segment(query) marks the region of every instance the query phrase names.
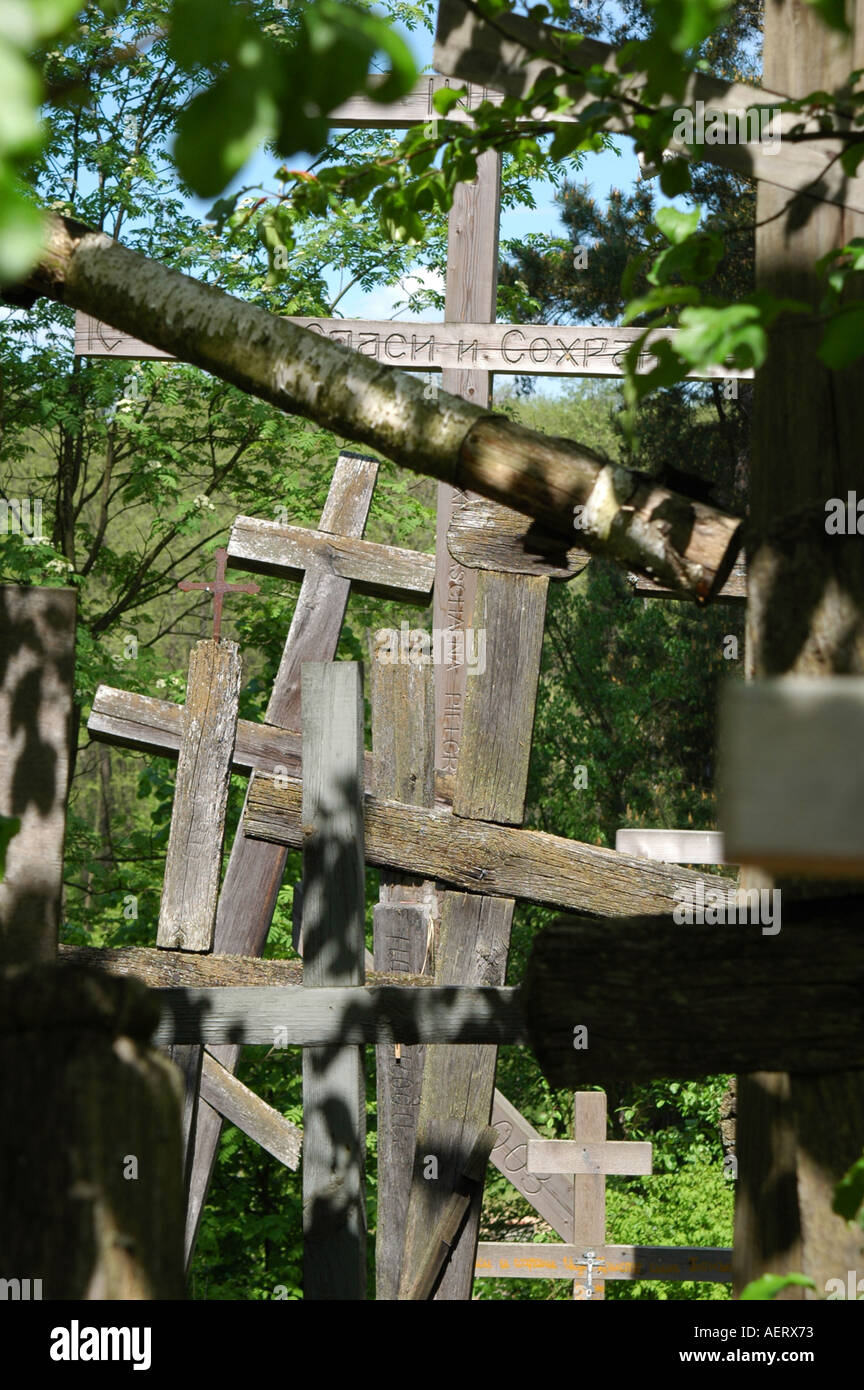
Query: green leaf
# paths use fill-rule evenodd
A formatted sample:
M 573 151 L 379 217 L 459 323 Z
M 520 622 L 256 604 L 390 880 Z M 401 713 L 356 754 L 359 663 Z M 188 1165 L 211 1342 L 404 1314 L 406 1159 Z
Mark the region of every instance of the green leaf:
M 845 0 L 805 0 L 817 12 L 827 27 L 842 33 L 847 33 L 851 32 L 846 16 L 846 7 Z
M 773 1299 L 779 1293 L 789 1287 L 799 1287 L 816 1288 L 813 1279 L 801 1274 L 793 1273 L 781 1276 L 769 1273 L 749 1283 L 741 1292 L 739 1299 L 752 1301 Z
M 767 356 L 767 336 L 761 310 L 756 304 L 743 303 L 719 308 L 704 306 L 684 308 L 680 316 L 681 327 L 676 338 L 676 351 L 695 368 L 733 360 L 738 367 L 760 367 Z
M 178 121 L 174 154 L 182 177 L 199 196 L 215 196 L 221 192 L 263 142 L 272 136 L 277 113 L 270 91 L 261 84 L 256 73 L 245 70 L 234 70 L 221 77 L 207 90 L 198 94 L 182 113 Z
M 834 1189 L 833 1210 L 839 1215 L 849 1221 L 854 1221 L 864 1205 L 864 1154 L 849 1169 Z
M 864 353 L 864 304 L 856 303 L 844 305 L 828 320 L 818 352 L 819 359 L 831 369 L 838 370 L 848 366 Z
M 661 164 L 659 179 L 662 192 L 668 197 L 675 197 L 690 191 L 691 183 L 690 164 L 688 160 L 682 158 L 678 158 L 673 160 L 665 161 Z
M 699 209 L 695 209 L 688 213 L 684 213 L 672 207 L 664 207 L 657 210 L 655 214 L 654 221 L 664 236 L 674 245 L 680 245 L 695 232 L 699 224 L 701 213 Z
M 15 155 L 34 152 L 39 146 L 41 131 L 38 106 L 41 98 L 41 87 L 35 70 L 23 55 L 0 38 L 0 154 Z
M 0 164 L 0 284 L 12 284 L 23 279 L 38 259 L 41 250 L 44 232 L 43 218 L 39 211 L 29 202 L 7 170 Z
M 9 844 L 12 838 L 20 831 L 21 825 L 20 818 L 0 815 L 0 882 L 5 877 L 6 857 Z
M 443 116 L 447 115 L 451 109 L 467 96 L 467 88 L 453 88 L 445 87 L 437 90 L 433 95 L 433 105 L 436 111 Z

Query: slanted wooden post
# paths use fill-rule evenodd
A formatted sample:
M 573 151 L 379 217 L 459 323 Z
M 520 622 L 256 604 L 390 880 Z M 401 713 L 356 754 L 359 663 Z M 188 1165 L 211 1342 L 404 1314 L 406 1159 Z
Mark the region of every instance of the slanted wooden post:
M 358 663 L 307 663 L 302 670 L 303 758 L 303 884 L 304 986 L 361 985 L 365 978 L 364 954 L 365 882 L 363 832 L 363 713 L 362 668 Z M 364 1059 L 362 1046 L 303 1049 L 304 1142 L 303 1159 L 304 1292 L 306 1299 L 364 1299 L 366 1294 L 365 1111 Z
M 393 1301 L 398 1295 L 408 1200 L 414 1162 L 416 1129 L 425 1047 L 397 1042 L 376 1048 L 378 1181 L 376 1241 L 376 1299 Z M 408 662 L 371 660 L 373 784 L 376 795 L 431 808 L 434 803 L 433 730 L 433 690 L 431 666 L 414 660 Z M 415 974 L 432 973 L 434 928 L 436 907 L 434 882 L 382 869 L 380 879 L 380 902 L 374 909 L 374 969 Z
M 826 501 L 860 487 L 860 442 L 864 434 L 864 366 L 860 361 L 842 373 L 829 371 L 816 357 L 823 328 L 817 313 L 825 284 L 813 269 L 814 260 L 864 234 L 864 218 L 844 208 L 789 195 L 765 183 L 759 183 L 756 222 L 757 283 L 760 289 L 814 304 L 812 324 L 780 322 L 772 331 L 768 359 L 757 375 L 754 391 L 747 627 L 749 676 L 820 676 L 864 673 L 864 552 L 860 536 L 826 535 Z M 804 1271 L 816 1282 L 815 1292 L 793 1287 L 779 1296 L 793 1299 L 824 1296 L 826 1281 L 860 1265 L 860 1233 L 831 1211 L 834 1184 L 860 1154 L 864 1122 L 864 1074 L 842 1071 L 817 1077 L 762 1072 L 739 1079 L 735 1252 L 737 1289 L 764 1272 Z M 826 28 L 812 7 L 796 0 L 765 6 L 763 71 L 765 86 L 796 98 L 814 90 L 842 90 L 851 70 L 863 66 L 864 2 L 852 0 L 845 10 L 853 30 L 847 39 Z M 783 894 L 785 918 L 796 892 L 794 882 L 773 881 Z M 772 883 L 750 870 L 741 877 L 745 886 Z M 769 959 L 778 942 L 767 936 L 762 944 Z M 789 1014 L 790 1035 L 796 1035 L 796 1011 Z

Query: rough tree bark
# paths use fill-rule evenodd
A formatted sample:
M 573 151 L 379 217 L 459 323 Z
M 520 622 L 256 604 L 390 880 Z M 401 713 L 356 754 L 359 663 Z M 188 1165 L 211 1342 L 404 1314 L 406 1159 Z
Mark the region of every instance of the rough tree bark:
M 740 519 L 670 491 L 640 475 L 612 465 L 587 446 L 534 433 L 443 391 L 434 403 L 425 399 L 422 382 L 141 256 L 80 223 L 49 214 L 47 245 L 26 290 L 82 309 L 285 410 L 309 418 L 338 435 L 371 447 L 410 469 L 478 493 L 536 518 L 545 528 L 594 550 L 700 601 L 710 599 L 723 582 L 737 554 Z M 574 533 L 574 507 L 582 508 L 578 530 Z

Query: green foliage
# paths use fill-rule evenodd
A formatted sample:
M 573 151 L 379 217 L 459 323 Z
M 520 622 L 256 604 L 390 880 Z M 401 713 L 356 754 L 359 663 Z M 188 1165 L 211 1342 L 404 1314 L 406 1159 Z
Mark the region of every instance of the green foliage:
M 780 1276 L 769 1273 L 749 1283 L 742 1291 L 740 1295 L 740 1301 L 767 1300 L 772 1299 L 785 1289 L 791 1287 L 799 1287 L 816 1288 L 813 1280 L 806 1276 L 796 1273 L 792 1273 Z
M 836 1187 L 833 1203 L 833 1210 L 850 1222 L 857 1220 L 864 1228 L 864 1154 L 849 1169 Z

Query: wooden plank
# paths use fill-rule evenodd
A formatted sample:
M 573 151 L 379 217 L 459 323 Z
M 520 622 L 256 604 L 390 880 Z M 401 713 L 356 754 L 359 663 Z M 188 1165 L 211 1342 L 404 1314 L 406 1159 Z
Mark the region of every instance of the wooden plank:
M 457 185 L 449 214 L 445 292 L 445 332 L 454 332 L 447 325 L 458 325 L 457 339 L 465 322 L 493 323 L 496 313 L 501 175 L 501 155 L 490 149 L 478 158 L 476 180 Z M 433 595 L 433 627 L 464 634 L 475 605 L 476 578 L 449 555 L 446 538 L 455 509 L 469 498 L 465 490 L 439 482 L 437 497 L 436 555 L 436 580 Z M 455 779 L 462 736 L 467 670 L 451 650 L 448 660 L 435 671 L 435 768 L 448 779 Z M 459 362 L 442 370 L 441 388 L 477 405 L 490 407 L 493 382 L 489 371 Z
M 360 986 L 365 975 L 365 873 L 363 843 L 363 701 L 362 668 L 358 663 L 307 662 L 301 671 L 304 766 L 302 806 L 304 830 L 303 887 L 304 990 L 313 1001 L 331 986 Z M 304 1152 L 303 1172 L 304 1298 L 362 1300 L 366 1294 L 366 1228 L 365 1183 L 366 1110 L 363 1048 L 341 1045 L 325 1049 L 307 1047 L 303 1052 Z
M 300 683 L 302 664 L 307 661 L 331 660 L 335 656 L 351 582 L 329 572 L 313 557 L 303 580 L 265 717 L 268 724 L 297 729 L 301 721 Z M 235 837 L 225 875 L 218 909 L 215 950 L 253 956 L 262 954 L 285 869 L 286 849 L 253 842 L 239 832 Z M 378 471 L 378 461 L 343 449 L 339 455 L 318 530 L 338 535 L 362 537 Z M 187 1233 L 187 1251 L 191 1254 L 218 1145 L 221 1121 L 212 1109 L 199 1119 Z M 220 1049 L 216 1056 L 229 1071 L 235 1069 L 237 1048 Z
M 764 871 L 793 873 L 799 876 L 864 876 L 864 775 L 857 759 L 849 754 L 864 744 L 864 677 L 849 675 L 826 677 L 795 675 L 728 686 L 721 703 L 719 784 L 723 788 L 719 812 L 730 854 L 742 863 L 760 865 Z
M 425 1050 L 422 1044 L 412 1046 L 399 1042 L 376 1049 L 378 1192 L 376 1235 L 376 1299 L 393 1301 L 398 1297 L 409 1190 L 414 1162 L 416 1125 Z M 416 664 L 388 663 L 373 659 L 370 664 L 375 793 L 426 806 L 434 805 L 433 717 L 434 703 L 431 667 Z M 436 910 L 434 882 L 381 870 L 380 900 L 373 911 L 374 962 L 382 970 L 428 971 L 431 978 Z
M 712 602 L 744 603 L 747 598 L 747 560 L 742 557 L 735 561 L 728 577 L 713 598 Z M 676 591 L 659 584 L 645 576 L 629 573 L 627 577 L 636 596 L 664 599 L 678 599 L 682 596 Z
M 161 1046 L 182 1043 L 216 1044 L 229 1040 L 238 1044 L 337 1049 L 398 1042 L 495 1043 L 520 1044 L 527 1038 L 518 988 L 462 986 L 416 988 L 389 985 L 374 987 L 285 987 L 235 986 L 210 989 L 171 988 L 159 991 L 162 1019 L 153 1040 Z
M 824 325 L 815 314 L 810 321 L 779 323 L 770 335 L 768 356 L 757 377 L 752 414 L 748 551 L 747 674 L 754 678 L 860 677 L 864 672 L 864 569 L 860 538 L 826 534 L 825 502 L 860 487 L 859 441 L 864 431 L 864 363 L 860 360 L 841 374 L 826 369 L 817 356 Z M 799 1056 L 785 1059 L 789 1074 L 739 1078 L 735 1250 L 737 1289 L 762 1273 L 804 1269 L 816 1282 L 815 1292 L 793 1289 L 779 1297 L 817 1298 L 837 1271 L 854 1269 L 861 1256 L 860 1232 L 831 1211 L 835 1184 L 860 1154 L 864 1120 L 864 1077 L 839 1069 L 834 1076 L 801 1077 L 808 1048 L 806 1023 L 796 1012 L 793 1030 L 800 1040 Z M 787 200 L 771 186 L 759 184 L 756 213 L 756 282 L 758 290 L 818 305 L 825 282 L 815 266 L 822 257 L 864 235 L 864 217 L 805 199 Z M 815 88 L 840 91 L 851 70 L 864 66 L 864 5 L 858 0 L 846 7 L 849 37 L 830 32 L 808 6 L 789 0 L 783 6 L 765 6 L 763 58 L 765 81 L 802 97 Z M 797 860 L 788 879 L 773 880 L 761 865 L 744 871 L 742 881 L 781 890 L 787 915 L 803 889 Z M 808 773 L 806 804 L 826 795 L 828 803 L 849 784 L 844 778 L 837 789 L 822 781 L 817 746 L 803 754 Z M 830 945 L 820 942 L 813 950 L 812 967 L 822 975 Z M 848 300 L 861 302 L 860 287 L 849 285 Z M 820 885 L 818 891 L 833 894 L 842 885 Z
M 600 1244 L 596 1249 L 597 1256 L 604 1260 L 604 1278 L 616 1280 L 656 1279 L 672 1282 L 687 1281 L 729 1283 L 732 1278 L 732 1250 L 727 1248 L 651 1247 Z M 497 1243 L 481 1242 L 478 1247 L 475 1277 L 508 1278 L 539 1278 L 584 1279 L 587 1271 L 584 1247 L 579 1244 Z
M 864 1067 L 864 1023 L 860 1003 L 864 977 L 864 940 L 860 931 L 861 897 L 844 901 L 831 899 L 784 906 L 781 931 L 766 937 L 758 924 L 676 925 L 667 916 L 602 922 L 584 918 L 564 920 L 542 931 L 534 940 L 522 991 L 531 1043 L 546 1077 L 556 1086 L 574 1089 L 585 1082 L 700 1077 L 723 1071 L 793 1070 L 808 1073 Z M 584 1048 L 574 1048 L 574 1027 L 584 1028 Z
M 416 1280 L 403 1296 L 407 1300 L 427 1300 L 431 1298 L 467 1216 L 475 1193 L 481 1192 L 488 1158 L 496 1138 L 495 1130 L 490 1127 L 485 1128 L 475 1140 L 456 1189 L 450 1196 L 433 1230 Z
M 163 948 L 203 951 L 212 950 L 221 871 L 227 801 L 242 674 L 239 648 L 235 642 L 207 639 L 196 644 L 191 653 L 167 856 L 159 916 L 157 944 Z
M 228 546 L 229 563 L 234 568 L 302 580 L 313 555 L 324 570 L 352 582 L 358 591 L 403 602 L 426 603 L 431 595 L 435 569 L 434 556 L 349 537 L 240 515 L 233 524 Z
M 570 1182 L 560 1174 L 546 1175 L 528 1174 L 527 1169 L 527 1145 L 541 1136 L 499 1090 L 495 1090 L 492 1111 L 492 1124 L 496 1128 L 498 1139 L 490 1155 L 492 1163 L 517 1189 L 561 1238 L 568 1241 L 573 1235 L 573 1209 Z
M 622 356 L 645 330 L 639 328 L 549 324 L 527 325 L 473 321 L 449 317 L 444 321 L 408 321 L 289 317 L 289 321 L 382 363 L 406 372 L 481 371 L 504 375 L 544 375 L 584 378 L 619 378 L 623 376 Z M 95 357 L 171 359 L 169 355 L 78 310 L 75 322 L 75 355 Z M 751 379 L 754 371 L 718 365 L 688 375 L 697 380 Z M 639 358 L 638 372 L 648 372 L 657 362 L 649 346 L 660 339 L 673 340 L 676 330 L 653 329 Z
M 600 1175 L 649 1175 L 653 1172 L 651 1143 L 621 1142 L 603 1140 L 595 1143 L 582 1143 L 581 1136 L 574 1140 L 537 1140 L 529 1143 L 527 1161 L 528 1171 L 538 1173 L 559 1173 L 585 1176 Z
M 413 1287 L 423 1268 L 429 1235 L 447 1208 L 450 1196 L 457 1190 L 469 1155 L 490 1114 L 496 1059 L 494 1048 L 428 1047 L 418 1115 L 414 1171 L 408 1207 L 400 1297 Z M 474 989 L 481 961 L 485 982 L 503 979 L 513 902 L 443 892 L 439 899 L 441 914 L 435 972 L 436 987 L 472 979 L 472 985 L 459 984 L 455 992 L 462 999 L 462 989 Z M 476 1193 L 461 1236 L 434 1294 L 440 1302 L 464 1297 L 464 1261 L 469 1258 L 469 1288 L 476 1241 L 476 1224 L 471 1228 L 472 1212 L 479 1214 L 480 1192 Z M 434 1170 L 427 1167 L 428 1160 L 434 1161 Z M 491 1042 L 491 1037 L 474 1041 Z
M 329 126 L 338 129 L 406 129 L 441 119 L 433 104 L 433 95 L 439 89 L 452 86 L 451 79 L 429 74 L 420 78 L 412 91 L 402 98 L 385 104 L 377 103 L 365 96 L 355 96 L 330 112 L 327 118 Z M 447 120 L 469 121 L 471 110 L 485 101 L 498 105 L 502 99 L 501 93 L 469 84 L 466 97 L 451 109 Z
M 283 1164 L 293 1170 L 298 1168 L 302 1143 L 302 1131 L 224 1068 L 213 1055 L 204 1049 L 201 1088 L 202 1098 L 225 1119 L 234 1124 Z
M 454 512 L 447 536 L 450 556 L 466 568 L 537 576 L 544 575 L 554 579 L 569 579 L 582 572 L 590 559 L 590 554 L 575 545 L 566 549 L 560 537 L 543 531 L 531 518 L 484 499 L 478 498 L 465 503 Z
M 236 955 L 169 953 L 150 948 L 92 948 L 60 944 L 58 960 L 60 964 L 85 966 L 106 974 L 135 978 L 144 984 L 158 989 L 175 987 L 210 988 L 229 986 L 300 986 L 303 979 L 303 963 L 295 960 L 261 959 Z M 399 985 L 421 988 L 431 986 L 431 977 L 394 971 L 367 971 L 367 981 L 373 985 Z
M 676 890 L 732 889 L 735 881 L 622 855 L 615 851 L 557 837 L 544 832 L 469 820 L 439 808 L 433 811 L 366 796 L 365 825 L 367 862 L 434 877 L 463 889 L 584 910 L 604 916 L 650 911 L 671 913 L 677 903 Z M 282 789 L 267 778 L 255 773 L 247 801 L 244 834 L 295 847 L 302 846 L 300 782 L 285 776 Z
M 606 1244 L 606 1191 L 605 1174 L 587 1174 L 573 1176 L 573 1199 L 572 1242 L 581 1244 L 583 1259 L 588 1249 L 596 1251 Z M 574 1094 L 574 1115 L 573 1128 L 574 1140 L 603 1144 L 607 1138 L 607 1099 L 604 1091 L 582 1091 Z M 597 1301 L 605 1300 L 605 1281 L 604 1268 L 601 1264 L 598 1278 L 592 1276 L 591 1299 Z M 584 1301 L 588 1296 L 587 1284 L 574 1279 L 573 1288 L 573 1300 Z
M 567 89 L 572 116 L 598 99 L 593 91 L 555 62 L 554 55 L 559 54 L 567 69 L 585 69 L 598 65 L 616 73 L 618 52 L 613 46 L 588 38 L 573 48 L 571 34 L 520 15 L 497 14 L 493 26 L 457 0 L 440 0 L 434 62 L 437 71 L 468 81 L 486 84 L 512 96 L 525 97 L 542 75 L 557 72 L 562 80 L 555 93 Z M 803 144 L 788 138 L 794 127 L 802 123 L 801 113 L 778 113 L 771 127 L 772 139 L 763 144 L 747 142 L 699 145 L 697 157 L 789 192 L 809 192 L 812 197 L 864 212 L 864 179 L 845 175 L 838 159 L 845 146 L 841 139 L 822 139 Z M 687 76 L 681 107 L 703 102 L 707 112 L 742 112 L 761 104 L 774 111 L 784 99 L 772 85 L 765 68 L 765 87 L 726 81 L 697 71 Z M 604 123 L 606 130 L 633 132 L 633 116 L 644 107 L 645 74 L 628 70 L 620 88 L 626 99 L 621 116 L 611 115 Z M 818 77 L 810 70 L 798 95 L 813 90 Z M 687 145 L 673 138 L 668 148 L 686 155 Z M 810 121 L 808 130 L 819 129 Z
M 667 863 L 706 864 L 728 864 L 733 861 L 725 858 L 724 836 L 721 832 L 688 830 L 633 829 L 623 828 L 616 832 L 615 850 L 629 855 Z
M 21 964 L 55 958 L 62 899 L 62 879 L 73 704 L 76 590 L 3 585 L 0 594 L 0 815 L 21 822 L 6 851 L 5 873 L 0 884 L 0 964 Z
M 520 826 L 523 819 L 536 697 L 541 657 L 548 581 L 547 577 L 504 576 L 484 571 L 477 576 L 474 622 L 477 639 L 483 638 L 484 666 L 467 681 L 462 751 L 456 776 L 453 809 L 457 816 Z

